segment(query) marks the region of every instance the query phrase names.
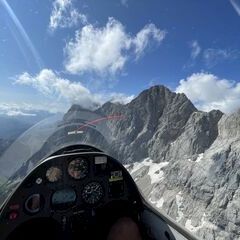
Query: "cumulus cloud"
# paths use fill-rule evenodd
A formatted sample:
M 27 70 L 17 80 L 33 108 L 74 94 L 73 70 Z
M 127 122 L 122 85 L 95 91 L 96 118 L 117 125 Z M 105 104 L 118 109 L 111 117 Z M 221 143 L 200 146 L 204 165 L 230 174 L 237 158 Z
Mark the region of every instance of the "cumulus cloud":
M 240 55 L 239 51 L 235 50 L 224 49 L 220 49 L 208 48 L 209 49 L 204 50 L 203 54 L 203 58 L 205 63 L 207 67 L 211 68 L 222 62 L 226 60 L 232 60 L 236 59 L 240 57 Z
M 57 28 L 61 28 L 72 27 L 78 25 L 78 23 L 86 24 L 87 22 L 87 18 L 85 14 L 79 13 L 77 9 L 73 6 L 72 0 L 55 0 L 53 3 L 53 7 L 52 12 L 50 17 L 49 28 L 49 29 L 53 31 L 57 29 Z
M 195 41 L 191 42 L 190 46 L 191 50 L 191 57 L 192 59 L 196 59 L 199 55 L 201 52 L 201 48 L 198 42 L 199 41 L 193 40 Z
M 209 111 L 213 109 L 218 109 L 226 113 L 232 112 L 236 110 L 240 107 L 240 83 L 226 79 L 222 79 L 212 74 L 208 73 L 195 73 L 185 79 L 180 80 L 179 85 L 176 89 L 176 92 L 185 93 L 188 98 L 200 109 L 204 111 Z
M 72 41 L 67 44 L 65 51 L 67 58 L 66 64 L 65 66 L 68 71 L 75 74 L 84 72 L 89 71 L 103 72 L 106 70 L 112 73 L 114 73 L 123 67 L 128 57 L 124 54 L 124 50 L 130 49 L 130 43 L 128 35 L 126 35 L 123 25 L 117 21 L 111 18 L 107 24 L 104 28 L 95 28 L 91 24 L 83 27 L 81 30 L 76 32 L 75 40 Z
M 59 77 L 56 73 L 49 69 L 43 69 L 39 74 L 33 76 L 26 72 L 22 73 L 21 75 L 17 76 L 15 82 L 16 84 L 27 85 L 31 86 L 36 89 L 40 92 L 46 95 L 50 96 L 54 96 L 60 98 L 64 98 L 70 102 L 75 103 L 80 102 L 82 106 L 88 108 L 93 106 L 98 103 L 98 99 L 96 97 L 92 96 L 90 91 L 86 88 L 79 82 L 72 82 L 66 79 Z
M 105 27 L 99 28 L 92 26 L 94 25 L 89 24 L 85 26 L 80 30 L 76 31 L 75 38 L 68 43 L 65 48 L 65 57 L 66 55 L 65 67 L 67 71 L 73 74 L 81 74 L 85 72 L 94 72 L 98 74 L 114 74 L 123 69 L 124 66 L 129 59 L 130 54 L 134 52 L 136 59 L 143 54 L 151 39 L 159 43 L 165 38 L 166 32 L 159 29 L 153 24 L 148 24 L 134 37 L 127 33 L 123 25 L 118 21 L 110 17 Z
M 75 103 L 80 105 L 85 108 L 93 109 L 101 105 L 105 102 L 108 101 L 126 103 L 132 100 L 134 96 L 128 96 L 124 94 L 120 93 L 107 93 L 109 94 L 103 93 L 104 94 L 98 93 L 93 93 L 79 82 L 73 82 L 67 79 L 62 78 L 56 73 L 50 69 L 44 69 L 34 76 L 29 74 L 30 73 L 25 72 L 15 77 L 15 84 L 25 85 L 30 86 L 34 88 L 38 91 L 45 95 L 55 99 L 56 103 L 58 101 L 65 100 L 69 103 Z

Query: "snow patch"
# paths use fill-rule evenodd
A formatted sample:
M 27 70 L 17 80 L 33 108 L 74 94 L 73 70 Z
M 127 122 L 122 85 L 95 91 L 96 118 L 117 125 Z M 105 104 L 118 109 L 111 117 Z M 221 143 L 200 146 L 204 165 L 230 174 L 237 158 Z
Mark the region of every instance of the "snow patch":
M 187 158 L 187 161 L 192 162 L 197 162 L 197 163 L 201 161 L 203 158 L 204 153 L 200 153 L 200 155 L 199 153 L 197 158 L 196 161 L 193 161 L 193 160 L 189 158 L 188 160 Z
M 156 207 L 158 208 L 162 208 L 162 207 L 164 203 L 164 198 L 163 197 L 159 199 L 156 203 Z
M 198 156 L 197 160 L 196 161 L 196 162 L 200 162 L 203 158 L 203 153 L 200 153 Z
M 191 222 L 191 219 L 188 219 L 185 224 L 185 226 L 188 230 L 192 232 L 196 232 L 202 228 L 204 227 L 209 229 L 216 230 L 217 230 L 217 226 L 207 220 L 206 215 L 204 212 L 202 219 L 201 217 L 201 224 L 198 226 L 193 226 Z
M 156 206 L 158 208 L 162 208 L 162 207 L 164 203 L 164 199 L 162 196 L 160 199 L 155 201 L 156 200 L 152 200 L 150 197 L 150 202 Z
M 203 227 L 203 226 L 202 222 L 201 225 L 196 227 L 192 225 L 191 219 L 188 219 L 185 224 L 185 226 L 188 230 L 192 232 L 196 232 Z
M 134 162 L 132 168 L 130 164 L 125 165 L 125 166 L 130 173 L 131 174 L 135 173 L 137 171 L 143 167 L 149 167 L 148 174 L 149 175 L 151 180 L 151 184 L 157 183 L 158 182 L 162 180 L 164 176 L 164 172 L 161 169 L 169 164 L 169 162 L 166 162 L 154 163 L 152 159 L 148 158 L 147 158 L 140 162 Z
M 176 221 L 179 222 L 184 216 L 183 211 L 182 211 L 184 207 L 183 204 L 183 198 L 181 190 L 176 196 L 176 202 L 178 210 L 178 216 L 176 217 Z

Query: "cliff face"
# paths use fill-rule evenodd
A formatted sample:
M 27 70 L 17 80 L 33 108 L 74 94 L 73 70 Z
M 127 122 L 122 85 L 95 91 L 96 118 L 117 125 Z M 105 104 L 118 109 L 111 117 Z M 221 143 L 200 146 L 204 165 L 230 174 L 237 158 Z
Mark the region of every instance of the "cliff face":
M 192 113 L 197 111 L 197 110 L 184 94 L 178 94 L 174 93 L 162 86 L 157 86 L 144 91 L 136 98 L 133 101 L 126 105 L 107 103 L 97 110 L 98 113 L 112 115 L 117 113 L 124 116 L 124 121 L 110 123 L 113 134 L 120 141 L 116 145 L 119 150 L 115 149 L 118 155 L 118 159 L 122 159 L 124 162 L 137 161 L 147 157 L 151 157 L 157 161 L 162 161 L 166 157 L 171 144 L 183 133 L 186 124 Z
M 129 104 L 125 105 L 107 103 L 97 111 L 103 114 L 121 114 L 126 116 L 126 121 L 112 123 L 111 128 L 119 141 L 114 150 L 117 154 L 118 159 L 123 161 L 142 190 L 150 201 L 201 238 L 206 239 L 240 239 L 240 191 L 239 187 L 240 179 L 240 144 L 239 140 L 240 134 L 240 113 L 236 113 L 229 116 L 224 115 L 220 111 L 214 110 L 209 113 L 198 111 L 184 94 L 176 94 L 161 86 L 157 86 L 143 92 Z

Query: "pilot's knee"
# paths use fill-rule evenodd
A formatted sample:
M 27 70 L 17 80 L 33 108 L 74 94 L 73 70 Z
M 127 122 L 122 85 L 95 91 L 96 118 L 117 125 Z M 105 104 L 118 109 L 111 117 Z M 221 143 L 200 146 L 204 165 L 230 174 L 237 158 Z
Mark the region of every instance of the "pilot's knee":
M 140 233 L 138 226 L 132 219 L 127 217 L 122 217 L 124 218 L 120 218 L 112 227 L 108 236 L 108 240 L 123 240 L 121 239 L 129 240 L 127 239 L 136 240 L 140 240 L 142 239 Z

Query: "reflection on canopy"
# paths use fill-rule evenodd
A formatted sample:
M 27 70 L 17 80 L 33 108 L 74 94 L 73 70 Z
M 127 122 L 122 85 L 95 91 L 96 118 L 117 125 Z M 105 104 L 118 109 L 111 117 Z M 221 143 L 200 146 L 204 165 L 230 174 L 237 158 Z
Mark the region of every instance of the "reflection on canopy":
M 10 193 L 27 174 L 43 160 L 57 151 L 62 148 L 73 145 L 89 145 L 109 153 L 111 144 L 110 144 L 114 139 L 108 126 L 106 121 L 116 120 L 114 121 L 122 120 L 124 117 L 120 115 L 103 116 L 86 110 L 78 110 L 64 115 L 60 114 L 44 120 L 32 127 L 20 136 L 3 154 L 0 159 L 0 175 L 3 180 L 2 188 L 0 189 L 2 196 L 3 194 L 2 189 L 9 195 Z

